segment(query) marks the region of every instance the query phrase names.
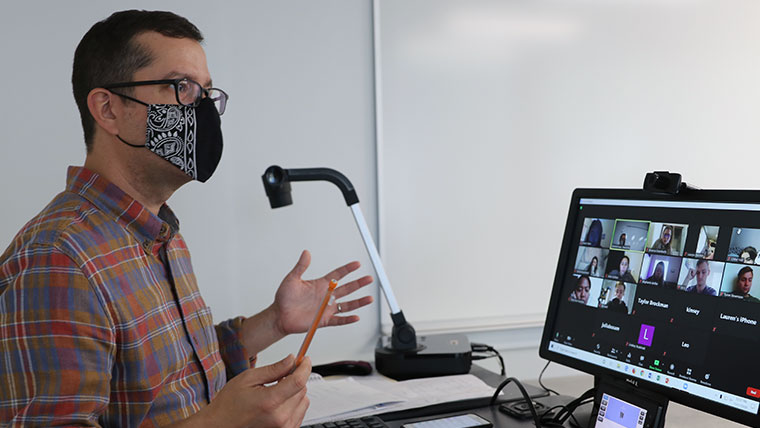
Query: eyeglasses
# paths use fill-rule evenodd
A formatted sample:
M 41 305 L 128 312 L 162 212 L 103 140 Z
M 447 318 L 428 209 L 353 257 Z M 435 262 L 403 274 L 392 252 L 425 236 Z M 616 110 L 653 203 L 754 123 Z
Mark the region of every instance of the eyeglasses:
M 221 89 L 215 88 L 204 89 L 199 83 L 187 78 L 173 79 L 153 80 L 115 83 L 101 86 L 108 89 L 152 85 L 160 85 L 169 84 L 174 87 L 177 102 L 182 105 L 187 106 L 197 107 L 203 98 L 210 98 L 214 103 L 220 116 L 224 113 L 229 95 Z M 118 95 L 136 101 L 141 102 L 126 95 L 113 92 Z

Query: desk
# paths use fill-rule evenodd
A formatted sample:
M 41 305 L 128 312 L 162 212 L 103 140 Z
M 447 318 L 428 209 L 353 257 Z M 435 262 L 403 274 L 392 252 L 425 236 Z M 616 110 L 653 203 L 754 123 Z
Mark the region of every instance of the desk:
M 665 428 L 688 428 L 743 427 L 745 426 L 672 402 L 668 406 Z M 544 382 L 546 386 L 564 395 L 577 396 L 593 386 L 593 377 L 589 375 L 580 375 L 568 377 L 551 379 Z M 493 423 L 495 428 L 528 427 L 534 426 L 532 420 L 520 421 L 500 413 L 495 407 L 481 407 L 468 411 L 458 411 L 439 415 L 440 417 L 468 413 L 475 413 L 485 418 Z M 486 370 L 474 365 L 472 373 L 483 379 L 490 384 L 494 376 L 499 376 L 492 372 L 485 374 Z M 403 420 L 385 422 L 392 428 L 399 428 L 404 423 L 412 421 L 410 418 Z M 536 380 L 528 380 L 524 383 L 538 385 Z M 413 420 L 424 420 L 432 417 L 413 418 Z

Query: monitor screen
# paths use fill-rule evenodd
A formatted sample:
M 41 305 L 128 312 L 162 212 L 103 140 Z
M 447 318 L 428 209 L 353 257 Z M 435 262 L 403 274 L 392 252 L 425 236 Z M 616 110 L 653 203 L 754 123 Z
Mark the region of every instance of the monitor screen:
M 662 393 L 670 399 L 737 421 L 757 425 L 760 395 L 760 284 L 753 287 L 754 276 L 760 281 L 760 192 L 724 191 L 690 191 L 690 197 L 653 196 L 642 191 L 576 190 L 573 197 L 540 350 L 542 357 L 597 375 L 620 377 L 635 385 Z

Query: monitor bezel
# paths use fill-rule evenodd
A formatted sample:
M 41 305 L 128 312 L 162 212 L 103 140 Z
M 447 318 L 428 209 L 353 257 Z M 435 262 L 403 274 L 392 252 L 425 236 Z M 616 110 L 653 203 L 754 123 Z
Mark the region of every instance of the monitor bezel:
M 580 214 L 580 202 L 581 198 L 689 202 L 752 203 L 760 204 L 760 191 L 748 190 L 685 190 L 676 195 L 654 193 L 637 189 L 602 189 L 580 188 L 573 192 L 571 200 L 550 299 L 539 350 L 540 357 L 596 376 L 606 376 L 622 380 L 638 388 L 661 394 L 672 401 L 737 422 L 753 426 L 760 426 L 760 414 L 753 415 L 746 412 L 716 403 L 706 399 L 671 388 L 666 388 L 646 380 L 630 376 L 549 350 L 549 346 L 555 326 L 557 311 L 562 300 L 561 295 L 569 263 L 573 262 L 568 255 L 574 243 L 577 219 Z

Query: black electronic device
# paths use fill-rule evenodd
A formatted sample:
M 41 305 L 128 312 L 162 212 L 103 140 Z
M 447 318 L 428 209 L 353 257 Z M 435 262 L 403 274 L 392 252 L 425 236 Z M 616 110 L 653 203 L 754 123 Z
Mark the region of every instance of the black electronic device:
M 663 428 L 668 403 L 668 399 L 659 394 L 644 390 L 640 390 L 625 382 L 609 378 L 601 382 L 597 387 L 591 421 L 587 427 L 592 428 Z
M 524 400 L 520 401 L 514 401 L 502 404 L 498 406 L 499 411 L 518 419 L 530 419 L 533 417 L 530 408 L 530 403 Z M 547 409 L 545 405 L 538 401 L 532 401 L 533 408 L 539 415 L 543 415 Z
M 344 375 L 355 376 L 366 376 L 372 373 L 373 369 L 370 363 L 365 361 L 349 360 L 344 360 L 331 363 L 316 365 L 312 366 L 312 372 L 317 373 L 322 376 Z
M 680 182 L 680 176 L 670 176 L 658 186 L 656 177 L 649 176 L 650 187 L 643 189 L 577 189 L 573 193 L 539 352 L 542 357 L 595 375 L 624 382 L 643 395 L 654 394 L 747 425 L 760 426 L 760 303 L 760 286 L 752 286 L 753 277 L 760 274 L 758 251 L 760 247 L 760 191 L 696 190 Z
M 340 189 L 346 203 L 350 208 L 376 273 L 378 281 L 391 311 L 390 315 L 393 322 L 392 332 L 389 341 L 381 337 L 375 350 L 375 362 L 378 372 L 396 379 L 403 379 L 468 373 L 471 365 L 471 351 L 468 338 L 461 334 L 431 335 L 419 341 L 413 327 L 406 319 L 397 302 L 370 231 L 359 205 L 359 200 L 353 185 L 347 177 L 334 169 L 322 168 L 284 169 L 276 165 L 268 167 L 262 177 L 266 194 L 273 209 L 292 204 L 291 182 L 302 181 L 328 181 L 334 184 Z
M 379 339 L 375 352 L 376 367 L 379 372 L 389 377 L 399 380 L 414 378 L 436 376 L 443 374 L 464 374 L 470 372 L 471 362 L 471 346 L 466 337 L 460 334 L 439 334 L 426 336 L 418 336 L 417 340 L 421 349 L 411 352 L 400 352 L 394 349 L 388 337 L 384 336 Z
M 492 427 L 492 423 L 480 416 L 472 413 L 462 415 L 450 416 L 403 424 L 401 428 L 469 428 Z

